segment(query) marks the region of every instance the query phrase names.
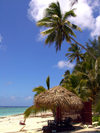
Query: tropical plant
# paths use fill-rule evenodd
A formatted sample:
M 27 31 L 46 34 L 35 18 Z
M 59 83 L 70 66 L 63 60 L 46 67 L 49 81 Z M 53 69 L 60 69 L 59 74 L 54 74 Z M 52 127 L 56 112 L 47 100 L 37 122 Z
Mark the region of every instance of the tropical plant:
M 45 12 L 45 16 L 40 20 L 37 22 L 37 26 L 44 27 L 46 27 L 46 30 L 42 31 L 41 34 L 45 36 L 46 36 L 45 43 L 46 45 L 49 44 L 49 46 L 55 42 L 56 51 L 60 50 L 61 49 L 61 45 L 64 40 L 65 40 L 69 43 L 71 43 L 73 41 L 78 45 L 85 49 L 94 59 L 96 59 L 94 55 L 87 49 L 81 44 L 76 41 L 73 37 L 77 37 L 76 36 L 73 30 L 77 30 L 81 31 L 81 30 L 77 25 L 73 24 L 69 21 L 68 20 L 69 17 L 74 17 L 77 15 L 74 13 L 74 9 L 71 10 L 67 12 L 64 13 L 66 14 L 62 14 L 62 13 L 59 2 L 55 3 L 51 3 L 48 8 L 46 8 Z
M 34 115 L 35 115 L 40 112 L 44 112 L 48 109 L 46 108 L 39 108 L 34 105 L 31 106 L 25 110 L 24 115 L 24 119 L 28 118 L 29 116 L 33 114 Z
M 94 44 L 89 45 L 91 44 L 89 44 L 87 45 L 89 50 L 93 51 L 93 52 L 97 58 L 95 61 L 91 56 L 88 55 L 90 54 L 86 53 L 88 52 L 84 53 L 84 60 L 81 60 L 81 62 L 77 62 L 72 73 L 73 74 L 67 75 L 65 76 L 61 83 L 63 85 L 68 89 L 70 89 L 72 91 L 74 90 L 76 94 L 80 96 L 83 100 L 89 100 L 89 99 L 93 100 L 94 105 L 95 104 L 95 100 L 98 99 L 97 94 L 100 93 L 100 58 L 99 51 L 100 53 L 99 49 L 100 45 L 99 40 L 100 39 L 93 41 L 89 41 Z M 73 84 L 74 82 L 72 81 L 75 81 L 75 84 Z M 93 43 L 94 41 L 95 43 L 95 44 Z M 73 60 L 73 57 L 72 58 Z M 99 105 L 98 106 L 99 108 Z
M 46 80 L 47 89 L 49 90 L 50 88 L 50 77 L 48 76 Z
M 88 40 L 90 41 L 86 43 L 87 49 L 94 54 L 97 58 L 100 57 L 100 36 L 97 37 L 99 38 L 92 40 L 94 41 Z M 87 54 L 88 54 L 88 53 L 87 52 Z
M 78 63 L 81 59 L 82 61 L 84 56 L 82 53 L 80 47 L 76 44 L 71 44 L 71 47 L 68 48 L 68 53 L 64 56 L 68 56 L 67 57 L 70 62 L 73 62 L 75 59 Z
M 98 62 L 99 58 L 98 57 L 96 61 L 93 65 L 93 61 L 91 64 L 91 60 L 89 61 L 88 59 L 88 62 L 83 62 L 79 65 L 80 64 L 76 65 L 76 66 L 73 73 L 79 77 L 80 77 L 80 82 L 78 86 L 76 87 L 80 88 L 80 90 L 84 89 L 89 92 L 87 93 L 89 94 L 91 99 L 94 101 L 96 97 L 96 95 L 98 91 L 100 86 L 99 85 L 100 76 L 99 78 L 99 72 L 100 71 L 96 70 L 96 66 L 98 69 L 98 66 L 96 62 Z
M 74 93 L 77 94 L 75 87 L 76 89 L 77 86 L 79 81 L 77 76 L 76 78 L 76 75 L 72 74 L 68 74 L 70 75 L 67 75 L 61 80 L 60 85 Z
M 35 96 L 36 96 L 45 91 L 47 90 L 42 86 L 37 86 L 39 87 L 35 87 L 32 91 L 36 93 Z
M 45 108 L 41 107 L 43 108 L 35 107 L 37 106 L 33 105 L 31 106 L 27 109 L 26 109 L 24 113 L 24 117 L 25 119 L 31 115 L 32 114 L 36 114 L 40 112 L 43 112 L 49 109 Z M 48 76 L 46 80 L 47 89 L 42 86 L 35 87 L 32 91 L 37 93 L 34 95 L 36 96 L 50 88 L 50 77 Z
M 42 86 L 35 87 L 32 91 L 37 93 L 34 95 L 36 96 L 42 92 L 46 91 L 48 89 L 49 91 L 50 85 L 50 77 L 48 76 L 46 80 L 47 89 Z

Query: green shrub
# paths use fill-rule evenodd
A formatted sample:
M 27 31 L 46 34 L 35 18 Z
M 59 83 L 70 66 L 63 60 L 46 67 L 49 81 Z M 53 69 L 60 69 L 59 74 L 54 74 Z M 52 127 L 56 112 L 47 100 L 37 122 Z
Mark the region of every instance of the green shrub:
M 97 116 L 93 116 L 92 119 L 93 122 L 98 121 L 99 121 L 99 117 Z
M 100 126 L 100 120 L 98 123 L 98 126 Z

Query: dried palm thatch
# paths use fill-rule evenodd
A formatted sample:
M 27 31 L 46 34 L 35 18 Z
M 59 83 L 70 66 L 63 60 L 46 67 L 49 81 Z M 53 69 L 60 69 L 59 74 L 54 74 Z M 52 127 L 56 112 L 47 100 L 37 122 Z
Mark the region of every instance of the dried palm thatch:
M 39 107 L 46 107 L 52 109 L 59 107 L 63 109 L 65 109 L 69 111 L 73 109 L 76 110 L 81 110 L 83 106 L 81 99 L 74 94 L 63 87 L 61 86 L 56 86 L 52 88 L 51 89 L 44 92 L 35 97 L 35 105 Z

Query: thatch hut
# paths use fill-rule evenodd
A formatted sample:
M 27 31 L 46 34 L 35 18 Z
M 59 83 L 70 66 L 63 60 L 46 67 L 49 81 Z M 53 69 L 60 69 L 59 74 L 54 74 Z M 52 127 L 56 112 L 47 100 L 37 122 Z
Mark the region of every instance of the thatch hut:
M 61 120 L 61 112 L 65 110 L 69 111 L 72 110 L 81 110 L 83 106 L 81 99 L 73 93 L 69 91 L 65 88 L 61 86 L 56 86 L 52 88 L 51 89 L 44 92 L 35 97 L 35 105 L 38 107 L 46 107 L 53 110 L 56 110 L 56 117 L 55 117 L 57 121 Z

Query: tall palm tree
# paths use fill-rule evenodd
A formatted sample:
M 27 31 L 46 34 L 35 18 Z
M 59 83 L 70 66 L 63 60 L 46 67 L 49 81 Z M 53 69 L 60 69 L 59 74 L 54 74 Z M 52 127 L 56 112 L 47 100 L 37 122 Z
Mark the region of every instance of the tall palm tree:
M 94 58 L 96 57 L 81 44 L 76 41 L 73 37 L 76 37 L 75 32 L 74 34 L 73 30 L 77 30 L 81 31 L 81 30 L 77 25 L 73 24 L 69 21 L 68 20 L 69 17 L 74 17 L 77 15 L 74 13 L 74 9 L 73 9 L 69 11 L 64 14 L 62 14 L 62 13 L 59 2 L 56 3 L 51 3 L 48 8 L 46 8 L 45 12 L 45 16 L 40 20 L 37 22 L 37 26 L 44 27 L 47 29 L 41 32 L 41 34 L 45 36 L 47 36 L 47 38 L 45 40 L 45 44 L 49 44 L 50 45 L 55 42 L 56 51 L 60 50 L 61 49 L 61 45 L 64 40 L 65 40 L 69 43 L 71 43 L 73 41 L 83 48 Z
M 71 47 L 69 47 L 68 52 L 70 52 L 65 55 L 67 56 L 69 61 L 72 62 L 76 59 L 77 63 L 78 62 L 81 60 L 83 60 L 83 56 L 84 56 L 81 52 L 81 51 L 80 47 L 76 44 L 71 44 Z

